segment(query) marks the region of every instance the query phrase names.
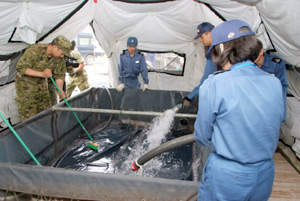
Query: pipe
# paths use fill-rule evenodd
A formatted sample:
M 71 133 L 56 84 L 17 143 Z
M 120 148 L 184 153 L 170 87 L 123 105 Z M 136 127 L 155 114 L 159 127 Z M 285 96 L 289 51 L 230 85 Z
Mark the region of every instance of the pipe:
M 186 118 L 182 118 L 182 120 L 181 118 L 179 122 L 180 126 L 185 127 L 189 125 L 189 120 Z
M 105 109 L 89 108 L 72 108 L 56 107 L 52 107 L 51 110 L 54 111 L 60 111 L 85 112 L 99 113 L 118 114 L 137 115 L 142 115 L 155 116 L 159 116 L 165 113 L 161 112 L 145 111 L 138 111 L 120 110 Z M 191 114 L 177 113 L 173 116 L 178 117 L 195 118 L 198 116 L 195 114 Z
M 185 145 L 192 143 L 196 140 L 194 140 L 194 135 L 192 134 L 188 134 L 190 135 L 187 135 L 180 137 L 174 139 L 162 144 L 159 146 L 151 150 L 133 162 L 131 167 L 133 171 L 137 171 L 140 167 L 153 158 L 158 155 L 171 149 Z

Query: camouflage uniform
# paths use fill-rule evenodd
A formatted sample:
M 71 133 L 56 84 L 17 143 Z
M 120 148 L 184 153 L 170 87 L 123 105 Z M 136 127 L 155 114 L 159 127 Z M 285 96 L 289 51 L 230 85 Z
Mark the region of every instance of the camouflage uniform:
M 29 118 L 51 106 L 50 95 L 48 88 L 48 83 L 47 78 L 38 77 L 30 76 L 25 75 L 25 71 L 29 68 L 38 71 L 42 72 L 47 68 L 52 70 L 53 80 L 60 79 L 64 80 L 66 71 L 65 60 L 64 58 L 56 58 L 47 56 L 47 50 L 48 44 L 36 44 L 29 47 L 21 57 L 18 62 L 17 67 L 17 74 L 15 80 L 16 90 L 17 96 L 18 110 L 22 118 L 22 121 Z M 57 46 L 61 49 L 59 45 Z M 63 51 L 65 54 L 67 52 Z
M 73 75 L 73 70 L 68 69 L 67 72 L 69 73 L 69 77 L 67 83 L 67 97 L 70 97 L 73 91 L 76 87 L 76 86 L 82 91 L 89 88 L 90 86 L 90 84 L 88 82 L 88 76 L 85 70 L 83 69 L 80 71 L 74 74 Z M 73 50 L 71 54 L 72 57 L 76 58 L 79 63 L 80 64 L 84 62 L 84 60 L 78 51 L 74 50 Z
M 48 88 L 50 96 L 51 107 L 52 106 L 53 106 L 57 104 L 58 103 L 58 99 L 59 97 L 57 93 L 57 90 L 55 86 L 51 80 L 49 78 L 48 81 Z

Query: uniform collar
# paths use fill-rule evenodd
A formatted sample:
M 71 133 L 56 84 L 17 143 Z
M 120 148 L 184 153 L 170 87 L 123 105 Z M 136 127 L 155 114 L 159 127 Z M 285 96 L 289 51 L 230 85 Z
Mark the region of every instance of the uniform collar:
M 125 55 L 130 57 L 130 56 L 128 49 L 125 53 Z M 138 54 L 138 50 L 135 50 L 133 57 L 134 57 Z
M 247 66 L 256 66 L 252 61 L 248 60 L 247 61 L 241 62 L 235 64 L 230 67 L 230 70 L 234 70 L 233 69 Z

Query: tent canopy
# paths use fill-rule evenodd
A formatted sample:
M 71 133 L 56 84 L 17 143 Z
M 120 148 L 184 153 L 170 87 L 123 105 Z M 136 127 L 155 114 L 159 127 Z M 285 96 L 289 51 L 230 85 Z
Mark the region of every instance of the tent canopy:
M 256 33 L 257 37 L 262 41 L 266 50 L 275 50 L 277 55 L 282 57 L 288 64 L 300 66 L 300 24 L 296 22 L 300 15 L 297 10 L 300 6 L 300 1 L 292 0 L 287 3 L 279 0 L 238 0 L 234 1 L 228 0 L 223 1 L 211 0 L 200 1 L 184 0 L 171 1 L 155 0 L 126 0 L 122 1 L 102 0 L 89 1 L 85 0 L 54 0 L 50 1 L 40 0 L 5 0 L 0 3 L 1 14 L 0 19 L 2 26 L 0 33 L 0 54 L 2 59 L 22 50 L 34 43 L 49 43 L 58 35 L 62 34 L 71 40 L 89 24 L 93 27 L 96 38 L 105 52 L 110 56 L 110 84 L 114 87 L 118 84 L 117 77 L 118 73 L 117 66 L 120 54 L 126 47 L 126 41 L 129 36 L 136 36 L 139 41 L 139 49 L 154 51 L 173 51 L 186 54 L 186 62 L 183 76 L 177 77 L 164 74 L 149 73 L 150 87 L 154 89 L 179 90 L 191 91 L 199 82 L 204 70 L 205 62 L 204 49 L 198 47 L 203 45 L 192 38 L 196 35 L 197 24 L 207 20 L 216 26 L 224 20 L 239 19 L 248 22 Z M 1 80 L 1 85 L 11 81 L 14 76 L 9 79 Z
M 149 88 L 160 90 L 190 91 L 198 85 L 204 71 L 205 63 L 205 50 L 199 40 L 194 40 L 197 30 L 197 25 L 205 21 L 217 25 L 226 20 L 238 19 L 246 21 L 252 28 L 263 44 L 265 50 L 269 50 L 284 59 L 286 63 L 297 67 L 287 71 L 289 83 L 289 92 L 295 97 L 288 97 L 287 104 L 287 120 L 282 128 L 282 137 L 296 152 L 300 159 L 300 135 L 299 130 L 300 114 L 299 109 L 300 101 L 300 23 L 296 20 L 300 19 L 300 0 L 294 0 L 285 1 L 279 0 L 188 0 L 176 0 L 172 1 L 164 0 L 63 0 L 1 0 L 0 5 L 0 22 L 1 26 L 0 33 L 0 111 L 13 123 L 20 121 L 14 99 L 16 95 L 13 81 L 16 73 L 15 67 L 18 59 L 29 45 L 37 43 L 50 43 L 57 35 L 63 35 L 72 41 L 88 24 L 92 26 L 96 38 L 109 59 L 110 86 L 115 88 L 118 84 L 118 68 L 119 56 L 126 47 L 126 41 L 129 36 L 138 37 L 139 43 L 138 49 L 156 52 L 175 52 L 185 56 L 183 73 L 179 76 L 156 72 L 149 72 Z M 0 129 L 4 123 L 0 121 Z

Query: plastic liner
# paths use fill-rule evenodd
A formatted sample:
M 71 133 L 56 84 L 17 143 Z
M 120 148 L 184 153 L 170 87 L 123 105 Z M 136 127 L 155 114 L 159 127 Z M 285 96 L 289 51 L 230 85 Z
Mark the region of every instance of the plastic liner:
M 0 190 L 52 197 L 85 200 L 196 200 L 200 177 L 193 181 L 186 181 L 175 179 L 152 178 L 135 175 L 124 175 L 117 173 L 109 174 L 50 167 L 55 164 L 71 144 L 84 138 L 85 133 L 70 112 L 54 112 L 49 109 L 13 127 L 27 145 L 43 166 L 36 166 L 30 157 L 17 141 L 9 130 L 5 130 L 0 133 Z M 163 91 L 149 90 L 144 92 L 138 89 L 126 89 L 121 93 L 116 92 L 114 88 L 109 90 L 113 101 L 114 109 L 118 109 L 140 111 L 150 111 L 161 112 L 174 107 L 187 93 L 176 91 Z M 79 107 L 111 109 L 111 103 L 107 90 L 102 88 L 91 88 L 68 100 L 72 107 Z M 98 129 L 110 118 L 109 114 L 83 113 L 76 113 L 80 119 L 88 130 Z M 138 125 L 150 123 L 153 118 L 149 116 L 125 115 L 113 115 L 113 121 Z M 189 154 L 197 153 L 199 157 L 195 158 L 196 163 L 192 168 L 193 173 L 199 177 L 203 168 L 200 164 L 199 160 L 205 160 L 208 154 L 201 156 L 201 146 L 195 143 L 190 147 L 191 153 Z M 195 114 L 197 110 L 196 103 L 189 107 L 178 112 Z M 187 129 L 192 129 L 194 119 L 188 119 L 190 128 Z M 174 124 L 178 126 L 181 119 L 176 117 Z M 65 103 L 61 103 L 56 106 L 66 107 Z
M 147 126 L 144 128 L 113 121 L 105 130 L 94 136 L 94 142 L 97 142 L 100 146 L 99 151 L 96 153 L 84 145 L 83 140 L 78 140 L 72 144 L 58 160 L 54 162 L 53 167 L 69 168 L 77 170 L 114 174 L 135 175 L 140 175 L 144 177 L 151 177 L 184 180 L 188 180 L 192 181 L 194 177 L 197 177 L 199 173 L 193 174 L 191 163 L 193 163 L 194 155 L 192 154 L 192 143 L 169 150 L 153 158 L 143 166 L 141 170 L 137 172 L 132 171 L 131 168 L 132 162 L 150 150 L 149 149 L 150 144 L 147 139 Z M 175 138 L 181 137 L 190 133 L 189 129 L 185 129 L 175 125 L 168 134 L 164 135 L 165 136 L 160 144 Z

